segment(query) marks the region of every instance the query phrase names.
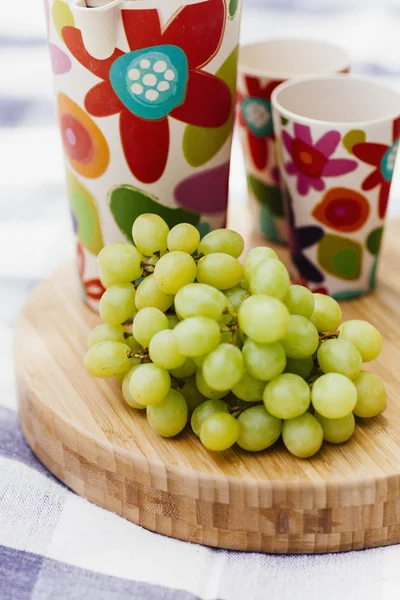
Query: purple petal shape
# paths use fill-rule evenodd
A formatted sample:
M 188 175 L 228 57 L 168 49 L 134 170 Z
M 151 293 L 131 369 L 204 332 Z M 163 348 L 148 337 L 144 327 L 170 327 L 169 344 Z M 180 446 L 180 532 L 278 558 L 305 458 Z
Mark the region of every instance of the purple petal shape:
M 299 172 L 298 175 L 297 186 L 297 190 L 299 194 L 304 196 L 308 193 L 310 186 L 310 179 Z
M 304 125 L 298 124 L 294 124 L 294 130 L 295 136 L 296 138 L 301 140 L 305 143 L 311 146 L 313 145 L 312 140 L 310 129 L 310 127 Z
M 225 211 L 227 207 L 228 195 L 228 184 L 230 163 L 228 162 L 217 167 L 192 176 L 181 181 L 176 187 L 174 191 L 174 196 L 177 204 L 187 209 L 201 213 L 215 213 Z
M 304 226 L 296 229 L 296 234 L 299 246 L 303 249 L 309 247 L 313 245 L 322 239 L 324 233 L 323 229 L 317 226 Z
M 320 191 L 324 190 L 325 189 L 325 185 L 324 181 L 320 178 L 318 179 L 314 179 L 310 178 L 309 181 L 310 184 L 315 190 Z
M 319 141 L 315 145 L 315 149 L 319 150 L 326 158 L 332 155 L 336 149 L 340 141 L 341 137 L 340 133 L 334 130 L 328 132 L 321 137 Z
M 286 131 L 283 131 L 282 134 L 282 139 L 286 149 L 291 154 L 292 149 L 292 145 L 293 139 Z
M 78 223 L 76 218 L 75 215 L 72 210 L 70 211 L 72 222 L 73 232 L 76 234 L 78 230 Z
M 290 163 L 286 163 L 285 167 L 288 174 L 292 175 L 296 175 L 300 172 L 299 171 L 293 162 L 288 162 Z
M 330 159 L 326 164 L 323 170 L 323 176 L 337 176 L 345 174 L 354 171 L 357 167 L 357 162 L 353 160 L 349 159 Z
M 304 254 L 300 254 L 297 256 L 293 257 L 293 261 L 297 268 L 300 273 L 305 279 L 314 283 L 322 283 L 324 280 L 324 276 L 311 262 Z
M 52 70 L 54 74 L 63 74 L 68 72 L 71 68 L 71 63 L 70 59 L 65 52 L 53 44 L 54 43 L 49 42 L 50 58 L 51 58 Z

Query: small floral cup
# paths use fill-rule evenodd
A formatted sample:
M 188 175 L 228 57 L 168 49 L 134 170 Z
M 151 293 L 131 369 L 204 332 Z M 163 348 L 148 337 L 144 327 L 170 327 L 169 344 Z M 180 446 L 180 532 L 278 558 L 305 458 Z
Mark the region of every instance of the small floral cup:
M 287 243 L 287 224 L 285 219 L 279 184 L 279 175 L 275 147 L 275 140 L 270 101 L 272 92 L 282 81 L 295 77 L 316 76 L 348 71 L 350 67 L 350 60 L 345 51 L 334 45 L 322 42 L 303 40 L 272 40 L 243 46 L 239 53 L 238 100 L 238 120 L 245 162 L 250 199 L 254 210 L 255 228 L 263 233 L 270 241 Z
M 291 258 L 296 280 L 316 291 L 327 293 L 338 299 L 347 299 L 359 296 L 374 287 L 378 259 L 391 183 L 400 137 L 400 94 L 374 81 L 349 75 L 338 75 L 329 77 L 286 82 L 277 88 L 272 95 L 273 114 L 277 143 L 282 188 L 289 227 Z

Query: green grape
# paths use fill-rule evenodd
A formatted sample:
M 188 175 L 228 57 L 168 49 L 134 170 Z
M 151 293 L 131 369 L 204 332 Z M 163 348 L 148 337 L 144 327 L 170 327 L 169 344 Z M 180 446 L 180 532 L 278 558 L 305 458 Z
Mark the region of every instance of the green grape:
M 142 353 L 143 349 L 141 345 L 137 341 L 132 334 L 127 336 L 125 342 L 128 346 L 129 346 L 132 352 L 136 354 L 138 353 Z
M 254 406 L 244 411 L 237 419 L 240 430 L 239 436 L 237 442 L 238 446 L 245 450 L 253 452 L 261 451 L 273 445 L 280 438 L 282 427 L 282 421 L 279 419 L 269 414 L 263 406 Z
M 232 391 L 235 396 L 246 402 L 262 401 L 265 386 L 265 382 L 255 378 L 249 372 L 245 371 L 240 381 L 234 386 L 232 386 Z
M 290 315 L 285 305 L 278 299 L 261 295 L 256 295 L 248 297 L 244 300 L 240 307 L 238 315 L 240 327 L 245 334 L 252 339 L 258 342 L 267 344 L 278 341 L 284 337 L 288 329 Z
M 249 292 L 241 287 L 236 286 L 225 291 L 225 295 L 232 304 L 235 312 L 237 313 L 240 306 L 246 297 L 249 296 Z
M 315 306 L 314 296 L 312 292 L 304 286 L 298 285 L 291 285 L 284 301 L 290 313 L 300 315 L 308 319 L 312 316 Z
M 125 322 L 131 318 L 136 313 L 135 298 L 135 287 L 130 283 L 123 283 L 119 284 L 114 284 L 106 290 L 101 299 L 99 305 L 99 312 L 102 319 L 105 323 L 112 325 L 117 325 Z
M 153 430 L 163 437 L 173 437 L 180 433 L 184 428 L 188 419 L 188 408 L 184 397 L 179 391 L 170 389 L 164 399 L 155 405 L 151 405 L 147 406 L 146 413 L 149 424 Z
M 244 277 L 243 277 L 238 285 L 240 285 L 240 287 L 246 290 L 249 290 L 249 284 L 246 278 Z
M 105 323 L 95 327 L 89 334 L 88 343 L 89 348 L 101 342 L 106 341 L 113 341 L 123 343 L 128 343 L 124 336 L 125 332 L 125 328 L 121 325 L 110 325 Z
M 343 323 L 339 329 L 339 339 L 344 339 L 351 343 L 356 347 L 360 354 L 363 362 L 368 362 L 373 360 L 378 357 L 382 350 L 382 337 L 379 331 L 372 325 L 366 321 L 358 320 L 351 320 Z
M 244 343 L 242 351 L 244 360 L 245 368 L 251 376 L 264 382 L 271 380 L 279 375 L 284 371 L 286 364 L 286 356 L 283 347 L 280 343 L 266 344 L 261 344 L 249 338 Z
M 197 367 L 202 368 L 204 361 L 207 355 L 208 354 L 206 354 L 198 356 L 194 357 L 193 356 L 193 361 Z
M 163 253 L 167 248 L 167 239 L 169 231 L 169 228 L 166 222 L 158 215 L 150 213 L 145 213 L 136 218 L 133 224 L 132 231 L 132 237 L 137 248 L 146 256 L 150 256 L 157 252 Z
M 241 379 L 244 373 L 244 363 L 241 351 L 236 347 L 229 343 L 225 343 L 219 345 L 216 349 L 209 353 L 203 364 L 203 376 L 205 381 L 210 388 L 218 391 L 222 391 L 230 389 L 236 385 Z
M 177 335 L 179 351 L 187 357 L 194 357 L 209 353 L 219 344 L 221 335 L 220 328 L 216 321 L 203 317 L 192 317 L 182 321 L 175 327 L 174 332 Z
M 195 375 L 196 383 L 198 389 L 201 394 L 205 397 L 209 399 L 220 399 L 224 397 L 228 394 L 229 390 L 220 390 L 222 391 L 215 390 L 209 387 L 205 380 L 201 369 L 198 368 Z
M 133 320 L 132 331 L 134 337 L 143 347 L 148 348 L 150 341 L 155 334 L 162 330 L 168 330 L 169 328 L 168 320 L 165 314 L 155 307 L 146 307 L 139 310 Z
M 131 368 L 124 376 L 122 382 L 122 394 L 125 400 L 130 407 L 141 410 L 147 408 L 143 405 L 139 404 L 131 397 L 130 390 L 130 382 L 131 376 L 134 371 L 140 362 L 137 358 L 138 363 Z
M 244 275 L 247 282 L 250 280 L 251 274 L 253 270 L 256 266 L 262 262 L 267 259 L 275 259 L 279 260 L 278 256 L 275 251 L 268 247 L 264 246 L 260 246 L 251 249 L 247 254 L 244 263 Z
M 219 322 L 222 319 L 223 313 L 227 306 L 227 299 L 223 293 L 211 286 L 198 283 L 194 283 L 185 286 L 178 291 L 174 300 L 176 312 L 184 319 L 191 317 L 200 316 L 209 318 Z
M 317 453 L 321 446 L 323 441 L 323 430 L 321 425 L 317 419 L 307 411 L 306 413 L 294 419 L 288 420 L 283 423 L 282 434 L 284 444 L 288 451 L 297 457 L 302 458 L 307 458 L 312 456 Z
M 225 296 L 225 307 L 220 324 L 225 325 L 229 324 L 232 320 L 233 316 L 237 314 L 234 307 L 230 299 Z
M 226 229 L 217 229 L 207 234 L 201 241 L 197 253 L 207 255 L 213 253 L 224 253 L 232 256 L 237 259 L 242 253 L 244 249 L 244 241 L 241 235 L 234 230 Z
M 302 316 L 298 315 L 291 315 L 289 321 L 289 325 L 286 335 L 281 339 L 281 343 L 288 357 L 296 359 L 303 359 L 312 356 L 317 350 L 319 343 L 319 337 L 317 329 L 309 320 Z
M 215 253 L 206 255 L 198 261 L 197 268 L 197 281 L 214 287 L 221 290 L 228 289 L 237 285 L 242 278 L 242 267 L 238 260 L 228 254 L 220 253 Z
M 231 330 L 224 322 L 220 322 L 221 334 L 220 344 L 231 344 L 239 348 L 242 346 L 242 342 L 238 334 L 238 330 Z
M 353 410 L 357 401 L 357 390 L 353 382 L 343 375 L 336 373 L 328 373 L 318 378 L 313 384 L 311 394 L 311 399 L 315 410 L 324 417 L 332 419 L 342 418 Z
M 160 258 L 155 267 L 154 273 L 154 277 L 157 285 L 160 290 L 167 294 L 175 294 L 183 287 L 195 281 L 197 270 L 196 264 L 192 256 L 184 252 L 178 251 L 174 251 L 166 254 Z
M 351 379 L 355 379 L 360 373 L 362 369 L 362 359 L 360 354 L 356 347 L 351 343 L 343 339 L 328 339 L 321 344 L 318 350 L 317 355 L 318 362 L 320 367 L 324 373 L 339 373 Z
M 101 378 L 109 378 L 118 374 L 124 373 L 128 371 L 132 365 L 132 360 L 130 357 L 130 348 L 124 343 L 109 341 L 103 341 L 91 347 L 86 354 L 84 361 L 84 365 L 87 371 L 93 376 Z
M 198 438 L 199 436 L 201 427 L 204 421 L 210 416 L 216 413 L 228 413 L 228 404 L 220 399 L 212 399 L 204 402 L 197 407 L 194 411 L 191 418 L 191 426 L 193 431 Z
M 178 351 L 178 341 L 174 332 L 168 328 L 155 334 L 152 338 L 149 345 L 149 352 L 152 362 L 161 368 L 168 370 L 179 368 L 185 363 L 186 357 Z
M 314 367 L 314 361 L 312 356 L 302 359 L 297 359 L 287 358 L 285 372 L 294 374 L 298 375 L 304 379 L 307 379 L 310 375 Z
M 372 373 L 363 370 L 360 375 L 353 381 L 357 392 L 357 401 L 353 411 L 356 416 L 364 418 L 374 417 L 382 412 L 386 408 L 387 393 L 383 382 L 380 377 Z
M 315 306 L 313 314 L 311 318 L 318 332 L 328 332 L 337 329 L 340 324 L 342 316 L 342 312 L 338 303 L 332 298 L 324 294 L 315 293 L 314 296 Z
M 290 287 L 290 278 L 287 270 L 283 263 L 273 258 L 269 258 L 260 262 L 257 266 L 252 269 L 250 277 L 250 290 L 253 295 L 258 294 L 263 294 L 283 300 L 286 296 Z
M 203 422 L 200 429 L 200 439 L 204 447 L 212 451 L 223 451 L 228 449 L 236 443 L 239 437 L 240 429 L 238 422 L 233 416 L 228 413 L 220 412 L 211 415 L 206 419 Z
M 167 240 L 168 250 L 171 251 L 181 251 L 192 255 L 196 250 L 200 242 L 200 234 L 196 227 L 188 223 L 180 223 L 173 227 L 168 234 Z
M 322 427 L 324 440 L 334 444 L 339 444 L 348 441 L 353 434 L 355 427 L 355 421 L 353 413 L 351 412 L 347 415 L 338 419 L 329 419 L 324 417 L 317 412 L 316 412 L 314 416 L 320 423 Z
M 169 327 L 171 330 L 175 328 L 176 326 L 180 321 L 176 314 L 169 314 L 165 315 L 167 316 Z
M 197 365 L 195 364 L 194 360 L 190 358 L 186 358 L 184 363 L 180 366 L 176 368 L 170 370 L 170 374 L 174 377 L 178 379 L 184 379 L 189 377 L 195 374 L 197 369 Z
M 183 385 L 178 388 L 181 393 L 184 397 L 187 403 L 190 416 L 196 408 L 205 402 L 208 399 L 202 395 L 199 391 L 197 387 L 195 377 L 191 376 L 183 381 Z
M 266 410 L 272 415 L 281 419 L 292 419 L 297 417 L 306 412 L 310 404 L 310 389 L 307 383 L 300 376 L 289 373 L 285 373 L 275 378 L 266 385 L 264 392 L 263 399 Z
M 170 294 L 166 294 L 159 289 L 154 278 L 153 274 L 144 278 L 139 285 L 136 291 L 136 296 L 135 300 L 137 309 L 139 310 L 148 307 L 154 307 L 164 312 L 170 308 L 174 300 L 174 296 Z
M 100 272 L 100 277 L 105 287 L 109 287 L 114 284 L 134 281 L 142 276 L 142 268 L 141 264 L 143 257 L 137 248 L 127 243 L 113 243 L 105 246 L 100 252 L 97 258 Z
M 139 404 L 146 406 L 159 403 L 166 397 L 171 385 L 171 381 L 169 373 L 165 370 L 160 368 L 152 363 L 146 363 L 138 366 L 131 375 L 129 390 L 131 398 Z

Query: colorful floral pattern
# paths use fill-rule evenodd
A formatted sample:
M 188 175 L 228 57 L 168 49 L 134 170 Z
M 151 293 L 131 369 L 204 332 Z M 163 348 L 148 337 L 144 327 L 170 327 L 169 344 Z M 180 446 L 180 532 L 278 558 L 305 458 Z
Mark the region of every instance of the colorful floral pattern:
M 63 28 L 67 26 L 74 27 L 75 24 L 74 17 L 68 4 L 68 3 L 61 0 L 54 0 L 51 10 L 52 19 L 56 30 L 61 41 L 64 41 L 62 31 Z
M 289 244 L 292 260 L 300 274 L 304 279 L 313 283 L 323 283 L 324 277 L 320 270 L 315 266 L 303 252 L 303 250 L 314 245 L 322 239 L 324 234 L 323 229 L 318 226 L 305 226 L 297 227 L 295 220 L 291 196 L 287 188 L 284 188 L 284 197 L 286 204 L 289 228 Z
M 86 178 L 97 178 L 101 176 L 108 167 L 110 155 L 108 145 L 101 131 L 90 117 L 74 102 L 69 97 L 62 93 L 58 94 L 58 116 L 63 145 L 66 157 L 75 171 Z
M 49 48 L 52 70 L 53 74 L 60 75 L 66 73 L 71 70 L 71 61 L 67 54 L 53 43 L 49 42 L 48 44 Z
M 357 162 L 351 159 L 331 158 L 340 143 L 341 137 L 339 131 L 330 131 L 323 135 L 317 142 L 313 143 L 310 127 L 305 125 L 294 124 L 294 138 L 286 130 L 282 130 L 282 138 L 285 147 L 292 159 L 285 163 L 285 169 L 288 174 L 297 177 L 297 190 L 300 195 L 307 195 L 311 187 L 320 192 L 325 189 L 324 177 L 335 177 L 349 173 L 357 169 Z
M 362 189 L 368 191 L 380 186 L 378 211 L 380 219 L 385 217 L 389 196 L 390 188 L 399 144 L 400 132 L 400 118 L 394 121 L 392 133 L 392 145 L 388 145 L 371 142 L 364 142 L 356 144 L 352 147 L 352 153 L 358 158 L 364 162 L 375 167 L 375 168 L 367 177 L 363 182 Z
M 85 271 L 85 259 L 84 252 L 82 247 L 78 242 L 76 247 L 77 265 L 77 269 L 81 287 L 82 294 L 85 301 L 89 298 L 96 301 L 100 300 L 105 290 L 99 278 L 95 278 L 86 280 L 84 275 Z
M 234 117 L 234 104 L 232 104 L 230 116 L 224 125 L 214 128 L 199 127 L 194 125 L 188 125 L 185 129 L 182 145 L 183 152 L 187 162 L 194 167 L 202 166 L 212 159 L 219 151 L 228 139 L 232 132 Z M 233 97 L 235 96 L 237 67 L 238 53 L 238 45 L 232 52 L 221 66 L 216 72 L 216 76 L 227 84 Z
M 176 187 L 174 191 L 175 202 L 186 209 L 200 213 L 211 214 L 226 211 L 228 200 L 228 190 L 230 163 L 228 162 L 216 167 L 193 175 L 181 181 Z
M 363 251 L 360 243 L 352 239 L 332 234 L 325 234 L 318 246 L 318 261 L 322 268 L 328 273 L 338 278 L 346 280 L 355 280 L 359 278 L 361 273 Z
M 379 253 L 381 245 L 383 233 L 383 227 L 378 227 L 370 232 L 367 238 L 366 243 L 367 248 L 372 255 L 377 256 Z
M 127 163 L 134 176 L 144 183 L 152 183 L 158 180 L 164 172 L 169 152 L 169 117 L 200 127 L 219 127 L 225 124 L 231 112 L 232 94 L 227 84 L 217 77 L 202 70 L 211 60 L 218 51 L 225 28 L 226 9 L 224 0 L 210 0 L 183 7 L 163 31 L 158 11 L 154 9 L 134 10 L 121 10 L 121 16 L 130 51 L 125 54 L 117 47 L 109 58 L 100 60 L 90 55 L 85 48 L 80 30 L 67 26 L 61 31 L 66 44 L 73 56 L 85 67 L 102 80 L 86 93 L 85 108 L 92 116 L 103 117 L 119 114 L 121 141 Z
M 196 226 L 200 223 L 200 215 L 195 212 L 185 210 L 181 208 L 174 209 L 160 204 L 157 199 L 144 191 L 129 185 L 119 186 L 111 190 L 109 195 L 110 201 L 110 209 L 115 221 L 119 228 L 129 241 L 133 242 L 132 235 L 132 224 L 141 213 L 155 213 L 162 217 L 168 224 L 171 227 L 181 222 L 188 222 Z
M 89 252 L 97 256 L 104 244 L 97 208 L 94 199 L 90 193 L 77 178 L 68 170 L 66 174 L 67 182 L 67 192 L 72 214 L 73 228 L 81 245 L 85 247 Z
M 368 218 L 370 211 L 369 201 L 360 193 L 348 188 L 338 187 L 327 191 L 322 198 L 321 202 L 314 207 L 312 214 L 316 220 L 329 227 L 338 231 L 350 233 L 358 230 L 364 225 Z
M 258 78 L 246 76 L 244 78 L 248 94 L 244 96 L 238 93 L 238 117 L 240 125 L 246 128 L 249 146 L 252 159 L 257 169 L 262 170 L 267 166 L 269 158 L 269 146 L 270 140 L 274 138 L 271 104 L 270 100 L 272 92 L 282 81 L 269 81 L 264 87 Z

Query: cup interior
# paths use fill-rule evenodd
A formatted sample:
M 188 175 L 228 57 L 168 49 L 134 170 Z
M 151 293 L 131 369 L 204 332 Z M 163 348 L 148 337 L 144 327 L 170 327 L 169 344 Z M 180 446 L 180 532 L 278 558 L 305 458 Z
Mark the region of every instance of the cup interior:
M 242 46 L 239 55 L 239 69 L 245 73 L 283 80 L 292 78 L 335 73 L 350 68 L 350 59 L 347 53 L 340 47 L 329 43 L 310 40 L 298 40 L 282 39 L 255 43 Z
M 340 123 L 359 123 L 380 121 L 400 115 L 400 93 L 372 80 L 346 75 L 340 75 L 335 77 L 286 82 L 277 88 L 273 94 L 272 99 L 274 105 L 279 112 L 293 118 L 295 116 L 317 121 Z

